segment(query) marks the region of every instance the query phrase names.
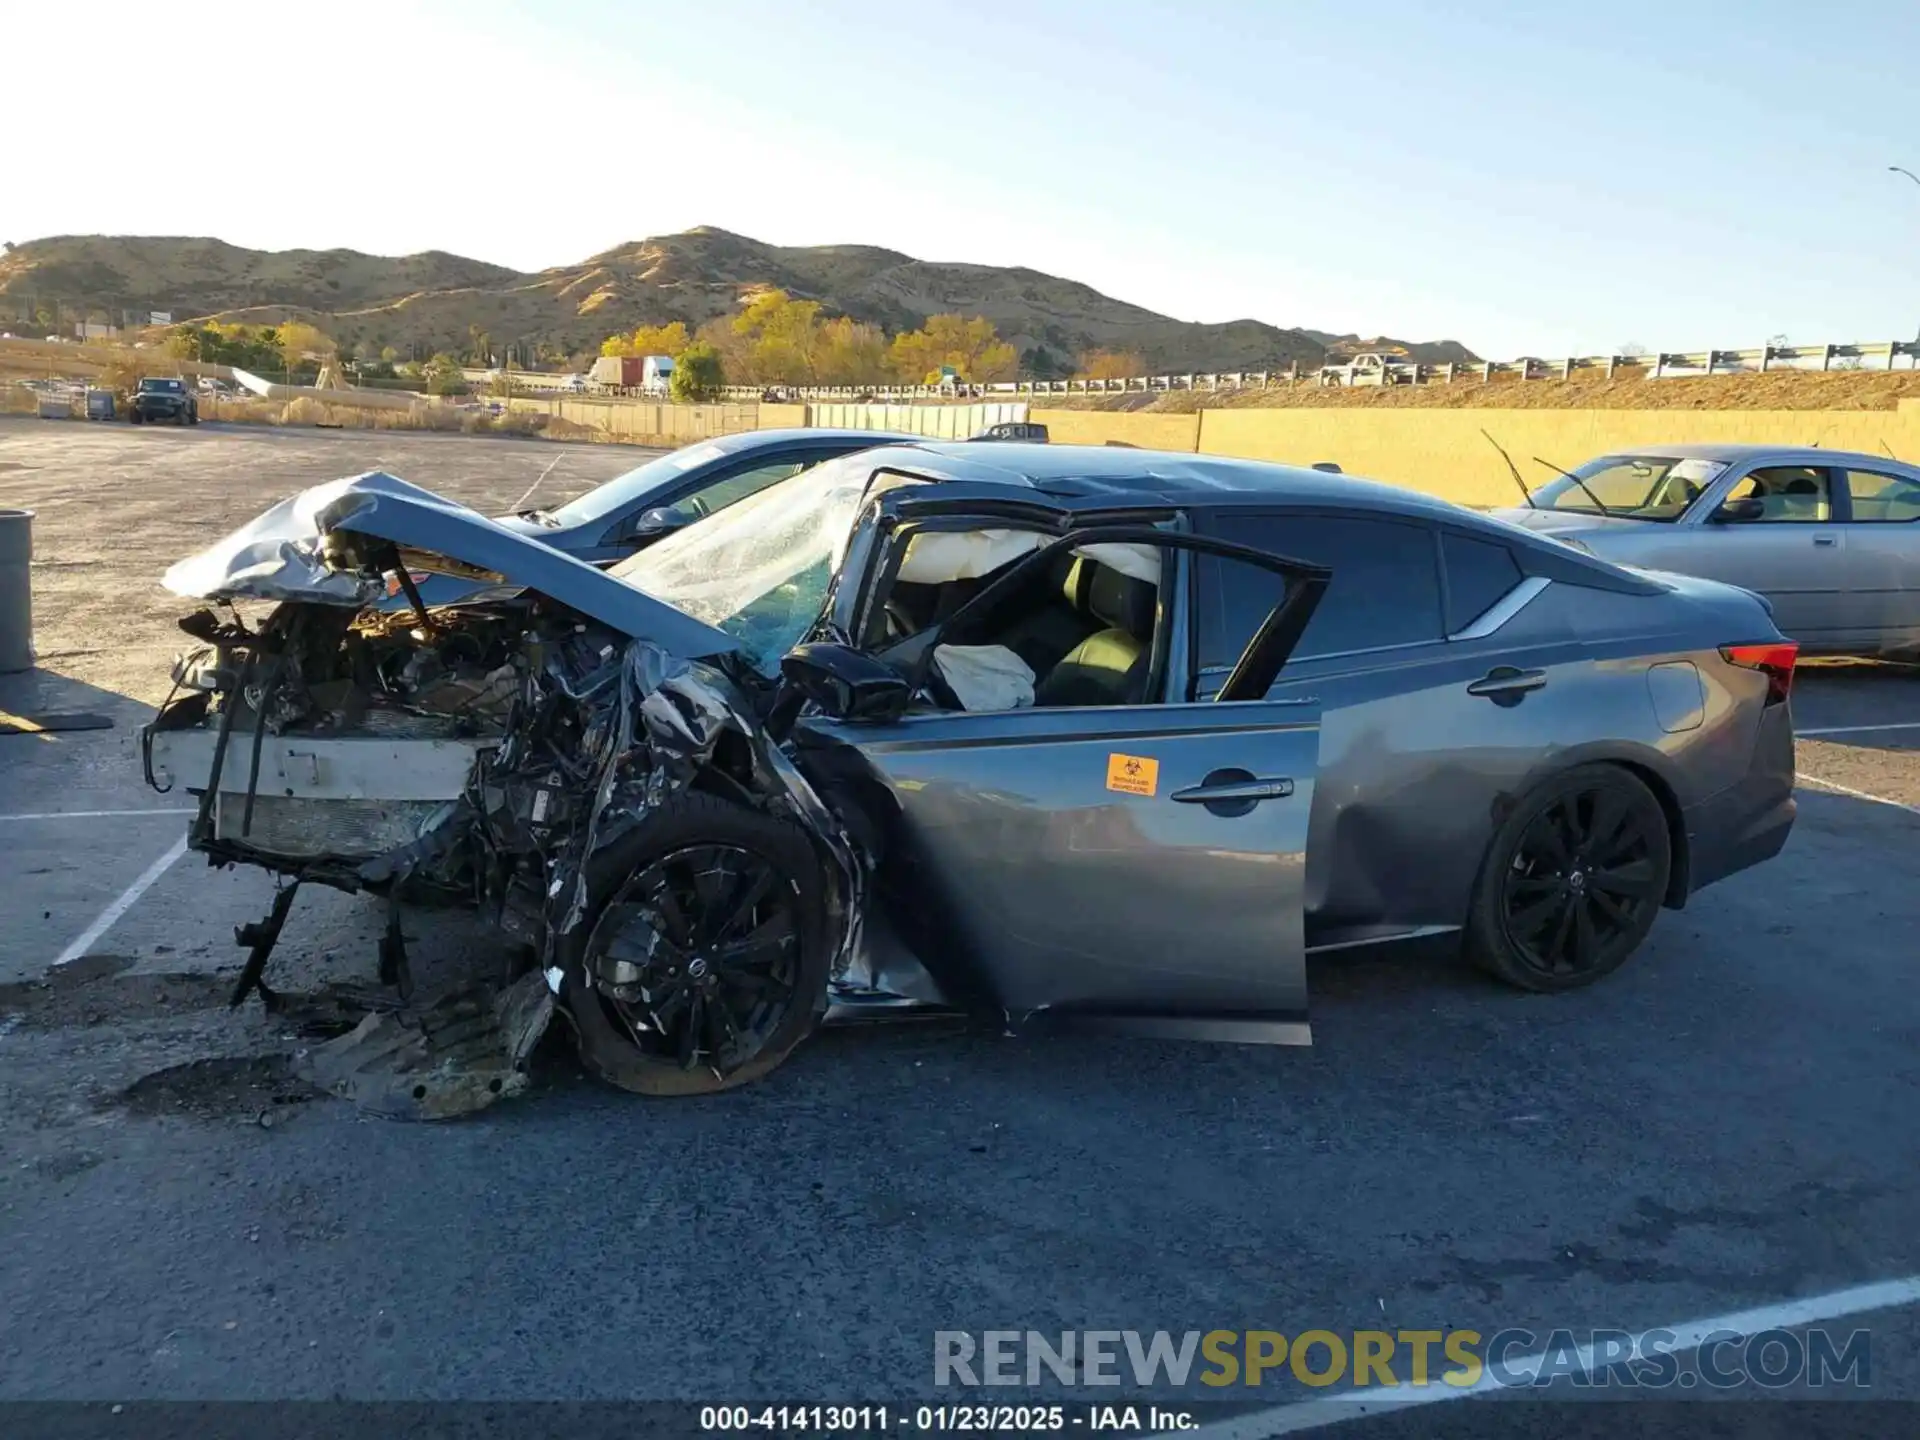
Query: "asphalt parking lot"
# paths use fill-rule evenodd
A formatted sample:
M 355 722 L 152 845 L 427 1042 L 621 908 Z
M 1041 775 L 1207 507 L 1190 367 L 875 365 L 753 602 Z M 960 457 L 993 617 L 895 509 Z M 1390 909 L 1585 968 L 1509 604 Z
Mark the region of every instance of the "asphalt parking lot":
M 42 671 L 0 679 L 0 711 L 97 710 L 112 728 L 0 740 L 0 1320 L 0 1399 L 928 1399 L 936 1330 L 1479 1329 L 1667 1326 L 1920 1275 L 1916 949 L 1920 896 L 1920 671 L 1810 665 L 1796 683 L 1803 804 L 1786 853 L 1664 915 L 1645 951 L 1605 984 L 1563 998 L 1516 995 L 1436 953 L 1324 961 L 1313 968 L 1315 1047 L 1302 1051 L 918 1028 L 824 1034 L 766 1082 L 702 1102 L 645 1102 L 593 1085 L 556 1057 L 532 1094 L 459 1124 L 409 1127 L 304 1096 L 278 1069 L 289 1043 L 256 1009 L 226 1012 L 235 925 L 265 912 L 265 876 L 213 871 L 180 852 L 183 801 L 141 784 L 134 729 L 163 691 L 174 603 L 154 583 L 165 564 L 297 487 L 374 465 L 486 506 L 505 507 L 553 461 L 546 504 L 639 463 L 633 450 L 436 436 L 96 429 L 0 421 L 0 505 L 36 508 Z M 275 963 L 282 984 L 371 978 L 381 910 L 363 899 L 303 894 Z M 1893 1305 L 1831 1318 L 1872 1332 L 1872 1393 L 1920 1401 L 1914 1311 Z M 409 925 L 428 970 L 484 939 L 422 915 Z M 1272 1382 L 1254 1398 L 1277 1405 L 1315 1392 Z

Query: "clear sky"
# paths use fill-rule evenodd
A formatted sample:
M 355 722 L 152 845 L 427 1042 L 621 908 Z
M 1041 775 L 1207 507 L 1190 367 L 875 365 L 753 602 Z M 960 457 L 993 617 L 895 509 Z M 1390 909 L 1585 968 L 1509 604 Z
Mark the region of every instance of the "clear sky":
M 454 251 L 527 270 L 568 263 L 626 241 L 709 223 L 775 243 L 869 242 L 930 259 L 1030 265 L 1187 320 L 1240 319 L 1415 339 L 1458 338 L 1491 358 L 1601 352 L 1630 341 L 1658 348 L 1910 337 L 1920 330 L 1920 187 L 1887 167 L 1920 168 L 1920 4 L 1912 0 L 1616 0 L 1605 6 L 1532 0 L 1173 3 L 852 4 L 829 0 L 478 0 L 162 5 L 94 0 L 80 22 L 69 6 L 22 3 L 7 14 L 0 239 L 63 233 L 210 234 L 245 246 Z

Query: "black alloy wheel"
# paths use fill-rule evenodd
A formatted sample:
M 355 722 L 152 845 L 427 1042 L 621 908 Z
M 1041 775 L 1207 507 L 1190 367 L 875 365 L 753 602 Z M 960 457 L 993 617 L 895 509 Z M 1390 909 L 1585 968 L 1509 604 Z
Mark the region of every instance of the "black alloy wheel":
M 669 802 L 603 851 L 588 867 L 587 886 L 595 906 L 591 923 L 557 939 L 555 959 L 564 976 L 562 1000 L 576 1030 L 582 1060 L 590 1071 L 623 1089 L 660 1097 L 705 1094 L 748 1083 L 778 1066 L 824 1015 L 831 954 L 826 916 L 827 884 L 822 864 L 805 832 L 791 822 L 710 794 L 685 794 Z
M 1586 985 L 1618 968 L 1644 941 L 1665 901 L 1671 864 L 1671 842 L 1663 809 L 1644 783 L 1631 773 L 1614 766 L 1592 764 L 1549 782 L 1521 802 L 1497 833 L 1476 896 L 1467 940 L 1476 958 L 1508 982 L 1531 990 L 1562 991 Z
M 799 907 L 792 886 L 769 860 L 735 844 L 708 844 L 677 849 L 649 863 L 624 885 L 596 925 L 588 950 L 600 997 L 642 1052 L 673 1063 L 688 1072 L 702 1065 L 726 1074 L 755 1057 L 798 999 Z

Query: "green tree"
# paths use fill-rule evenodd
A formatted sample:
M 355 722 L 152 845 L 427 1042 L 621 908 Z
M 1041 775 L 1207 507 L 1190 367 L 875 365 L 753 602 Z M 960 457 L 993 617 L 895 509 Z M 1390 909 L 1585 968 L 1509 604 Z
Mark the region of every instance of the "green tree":
M 450 353 L 443 351 L 435 354 L 425 365 L 424 372 L 429 394 L 436 396 L 458 396 L 468 394 L 469 388 L 465 380 L 460 362 Z
M 669 383 L 671 397 L 677 402 L 692 403 L 711 399 L 718 394 L 725 382 L 725 374 L 721 355 L 713 345 L 702 342 L 694 342 L 686 347 L 676 359 Z

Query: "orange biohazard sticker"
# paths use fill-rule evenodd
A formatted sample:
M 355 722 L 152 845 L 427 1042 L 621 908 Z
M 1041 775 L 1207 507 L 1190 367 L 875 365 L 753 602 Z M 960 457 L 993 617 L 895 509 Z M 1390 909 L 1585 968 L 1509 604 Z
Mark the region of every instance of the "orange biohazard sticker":
M 1158 762 L 1155 758 L 1113 753 L 1109 755 L 1106 778 L 1106 788 L 1120 793 L 1150 797 L 1156 793 Z

